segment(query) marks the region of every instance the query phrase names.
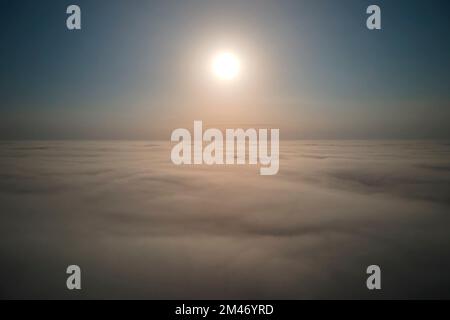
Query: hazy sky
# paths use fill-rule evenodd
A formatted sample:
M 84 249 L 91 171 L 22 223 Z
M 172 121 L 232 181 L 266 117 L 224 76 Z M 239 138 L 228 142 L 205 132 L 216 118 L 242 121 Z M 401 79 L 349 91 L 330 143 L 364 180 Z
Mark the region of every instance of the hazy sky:
M 0 5 L 0 31 L 1 39 L 0 62 L 0 133 L 2 139 L 99 139 L 169 139 L 171 131 L 180 126 L 192 126 L 193 120 L 203 120 L 207 126 L 267 126 L 281 128 L 281 138 L 450 138 L 450 26 L 448 1 L 299 1 L 229 0 L 133 1 L 17 1 L 3 0 Z M 231 83 L 222 83 L 212 77 L 209 67 L 211 56 L 223 49 L 234 51 L 241 60 L 243 68 L 240 77 Z M 382 31 L 370 31 L 365 27 L 367 6 L 376 3 L 382 8 Z M 82 31 L 66 30 L 66 6 L 77 3 L 82 9 Z

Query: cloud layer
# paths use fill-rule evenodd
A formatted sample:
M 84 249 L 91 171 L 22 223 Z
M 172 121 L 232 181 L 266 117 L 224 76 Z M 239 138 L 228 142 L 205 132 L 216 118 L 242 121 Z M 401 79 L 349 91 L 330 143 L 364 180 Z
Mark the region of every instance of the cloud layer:
M 0 288 L 0 298 L 249 298 L 434 298 L 450 297 L 450 234 L 450 145 L 442 142 L 360 141 L 281 141 L 280 173 L 275 176 L 261 176 L 255 166 L 176 167 L 170 161 L 170 146 L 164 142 L 1 142 L 0 147 L 0 260 L 2 273 L 5 277 Z M 76 263 L 82 268 L 82 292 L 74 293 L 65 289 L 65 267 Z M 369 264 L 379 264 L 382 270 L 382 291 L 374 293 L 365 289 L 366 269 Z

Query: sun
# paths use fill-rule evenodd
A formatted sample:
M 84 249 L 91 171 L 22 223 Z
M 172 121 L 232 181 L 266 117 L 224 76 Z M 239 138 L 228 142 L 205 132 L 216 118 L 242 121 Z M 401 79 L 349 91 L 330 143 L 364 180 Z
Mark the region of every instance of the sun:
M 222 52 L 213 57 L 212 64 L 212 70 L 215 76 L 222 80 L 232 80 L 236 78 L 240 73 L 241 65 L 240 61 L 236 55 L 230 52 Z

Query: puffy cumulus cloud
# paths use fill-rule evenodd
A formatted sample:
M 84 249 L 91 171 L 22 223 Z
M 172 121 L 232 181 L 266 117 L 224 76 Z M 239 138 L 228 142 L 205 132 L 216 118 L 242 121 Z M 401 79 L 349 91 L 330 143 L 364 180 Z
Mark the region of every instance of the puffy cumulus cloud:
M 255 166 L 221 166 L 177 167 L 170 163 L 170 146 L 163 142 L 5 142 L 0 144 L 0 262 L 3 278 L 0 294 L 3 298 L 288 298 L 410 298 L 450 297 L 450 276 L 446 273 L 450 266 L 450 214 L 450 145 L 438 142 L 332 141 L 281 141 L 280 173 L 275 176 L 261 176 Z M 65 290 L 65 268 L 71 263 L 82 267 L 83 291 L 75 293 Z M 382 267 L 382 293 L 369 292 L 365 286 L 365 269 L 372 263 Z

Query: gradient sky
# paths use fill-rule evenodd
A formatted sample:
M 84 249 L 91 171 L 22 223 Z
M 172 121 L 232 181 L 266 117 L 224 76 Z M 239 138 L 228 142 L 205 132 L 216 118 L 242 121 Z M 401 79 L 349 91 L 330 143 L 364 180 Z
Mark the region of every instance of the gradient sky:
M 203 120 L 208 127 L 260 126 L 281 128 L 281 138 L 349 138 L 353 139 L 374 138 L 450 138 L 450 3 L 446 1 L 374 1 L 288 0 L 276 1 L 254 0 L 115 1 L 111 0 L 37 1 L 3 0 L 0 5 L 0 33 L 1 37 L 0 64 L 0 139 L 169 139 L 171 130 L 181 126 L 192 127 L 193 120 Z M 212 54 L 223 49 L 233 50 L 242 59 L 242 76 L 233 83 L 224 84 L 211 77 L 208 67 Z M 82 11 L 82 31 L 67 31 L 65 24 L 68 4 L 79 4 Z M 382 31 L 369 31 L 366 27 L 366 7 L 377 3 L 382 9 Z

